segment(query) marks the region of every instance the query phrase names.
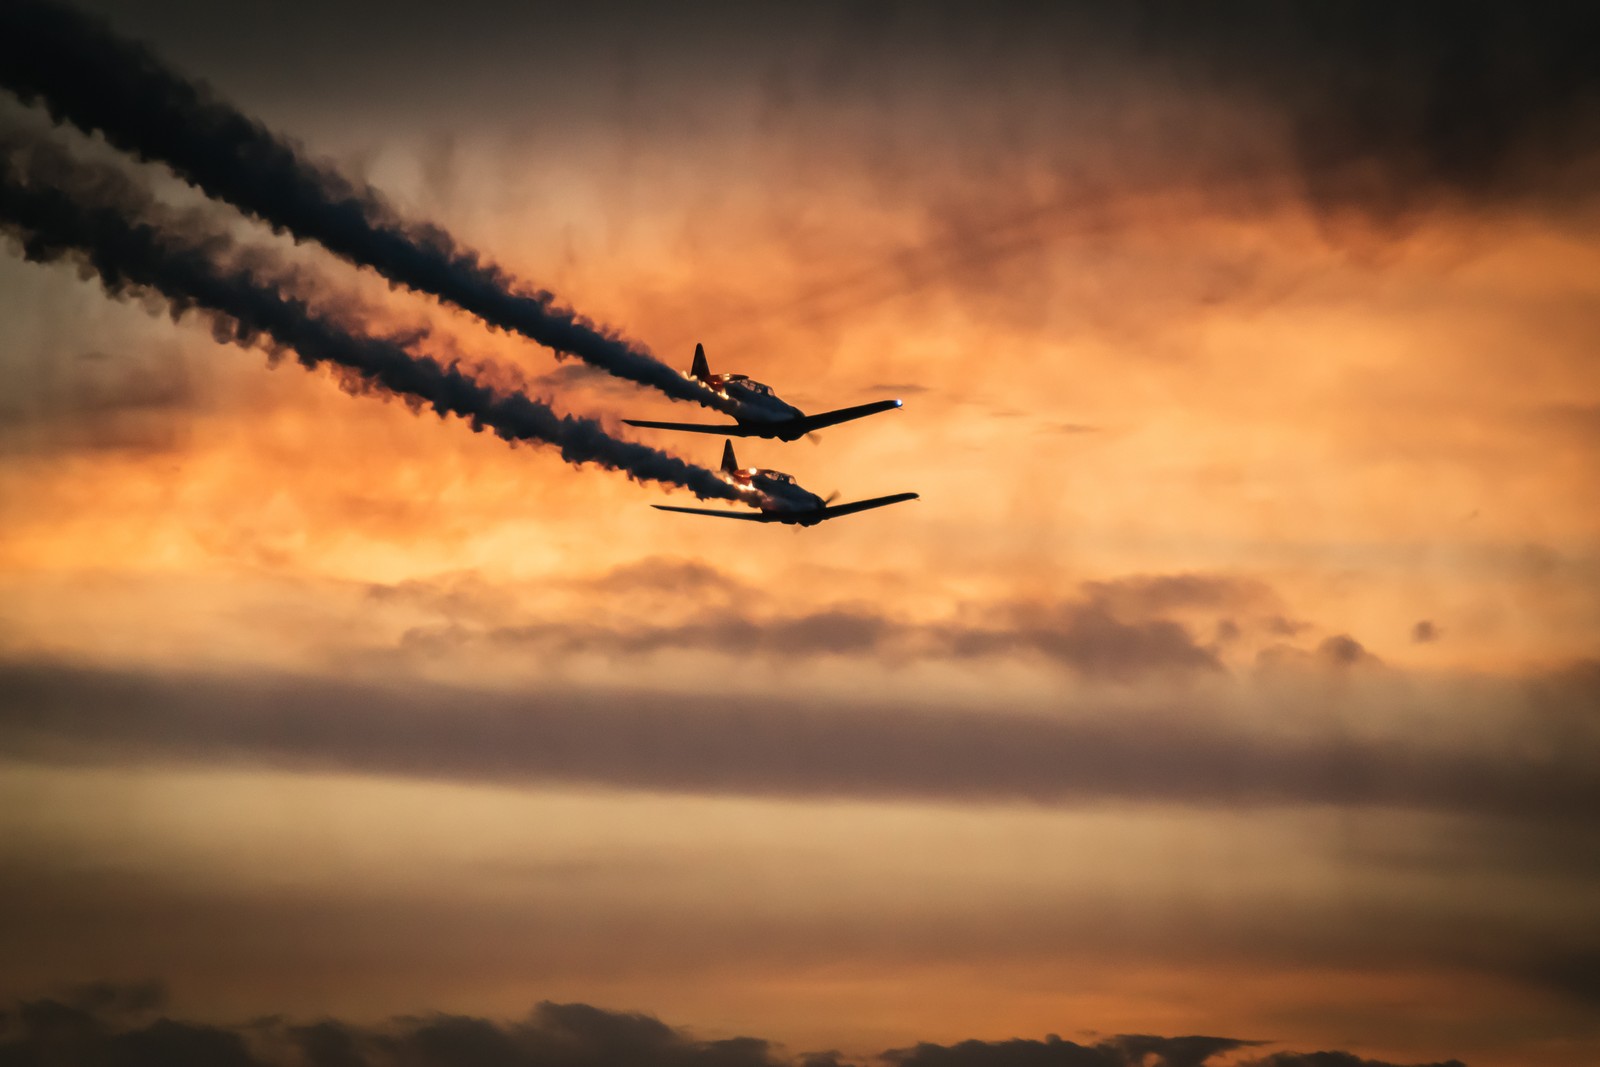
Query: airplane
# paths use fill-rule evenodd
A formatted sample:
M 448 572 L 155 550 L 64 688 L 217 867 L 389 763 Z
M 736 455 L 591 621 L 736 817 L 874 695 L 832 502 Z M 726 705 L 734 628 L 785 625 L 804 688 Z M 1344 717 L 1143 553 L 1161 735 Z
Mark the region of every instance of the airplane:
M 723 480 L 738 486 L 755 489 L 763 495 L 758 513 L 662 505 L 651 505 L 660 510 L 767 523 L 775 522 L 803 526 L 812 526 L 826 520 L 900 502 L 920 498 L 918 493 L 908 492 L 837 505 L 801 488 L 790 474 L 771 470 L 739 467 L 730 440 L 725 442 L 721 468 Z
M 807 416 L 799 409 L 779 399 L 769 386 L 738 374 L 711 374 L 702 345 L 697 343 L 690 375 L 738 404 L 741 414 L 734 415 L 735 425 L 662 422 L 626 419 L 625 423 L 635 427 L 719 434 L 726 436 L 772 438 L 793 441 L 818 429 L 901 407 L 902 400 L 886 400 Z

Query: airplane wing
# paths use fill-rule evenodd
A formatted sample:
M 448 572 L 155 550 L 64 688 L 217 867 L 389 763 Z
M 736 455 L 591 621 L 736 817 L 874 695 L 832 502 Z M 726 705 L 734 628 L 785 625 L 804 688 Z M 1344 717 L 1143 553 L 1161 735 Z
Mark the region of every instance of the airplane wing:
M 706 515 L 747 521 L 764 522 L 778 521 L 770 513 L 762 512 L 755 512 L 749 513 L 718 509 L 694 508 L 653 504 L 651 506 L 660 510 L 693 514 Z
M 695 424 L 623 419 L 624 424 L 636 427 L 704 433 L 744 437 L 753 435 L 751 429 L 737 424 L 729 425 Z
M 786 431 L 791 431 L 797 434 L 805 434 L 832 425 L 861 418 L 873 414 L 901 407 L 903 403 L 897 399 L 875 402 L 831 411 L 803 417 L 780 424 Z
M 907 492 L 838 505 L 829 506 L 822 509 L 820 519 L 830 519 L 909 500 L 919 499 L 919 494 L 914 492 Z
M 624 419 L 623 423 L 635 427 L 747 437 L 781 437 L 788 441 L 819 429 L 903 406 L 901 400 L 886 400 L 792 419 L 765 423 L 752 423 L 729 425 L 697 424 Z

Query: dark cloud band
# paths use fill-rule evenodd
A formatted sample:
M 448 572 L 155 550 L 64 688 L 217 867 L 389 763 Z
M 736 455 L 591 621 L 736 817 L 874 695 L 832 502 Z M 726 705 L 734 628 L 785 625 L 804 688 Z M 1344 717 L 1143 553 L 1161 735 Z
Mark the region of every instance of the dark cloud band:
M 1596 694 L 1593 670 L 1546 680 L 1536 698 L 1549 707 L 1508 727 L 1521 733 L 1517 745 L 1479 751 L 1340 735 L 1274 736 L 1230 726 L 1205 712 L 1121 713 L 1109 706 L 1088 720 L 986 711 L 944 712 L 897 707 L 603 691 L 511 695 L 414 684 L 402 690 L 302 677 L 171 675 L 13 662 L 0 668 L 0 740 L 16 758 L 78 762 L 103 760 L 242 764 L 521 785 L 587 783 L 617 788 L 781 797 L 837 796 L 958 802 L 1070 804 L 1112 801 L 1208 806 L 1326 805 L 1388 807 L 1555 820 L 1579 819 L 1600 806 L 1593 739 L 1573 732 L 1571 720 Z

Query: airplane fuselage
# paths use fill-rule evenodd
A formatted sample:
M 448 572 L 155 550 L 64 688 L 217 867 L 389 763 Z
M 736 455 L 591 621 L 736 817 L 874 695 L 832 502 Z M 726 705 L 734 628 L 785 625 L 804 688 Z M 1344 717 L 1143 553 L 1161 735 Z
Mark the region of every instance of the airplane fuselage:
M 740 405 L 740 412 L 733 417 L 741 426 L 780 423 L 804 418 L 804 411 L 781 400 L 769 386 L 739 374 L 712 375 L 708 384 Z
M 810 527 L 829 519 L 918 498 L 916 493 L 902 493 L 836 505 L 800 487 L 792 476 L 776 470 L 738 467 L 731 440 L 725 443 L 723 457 L 718 476 L 730 486 L 753 492 L 759 499 L 752 501 L 749 493 L 740 492 L 737 497 L 756 508 L 756 513 L 657 504 L 652 506 L 660 510 L 712 516 L 727 519 L 767 523 L 773 522 Z
M 792 476 L 785 473 L 766 469 L 744 468 L 725 472 L 724 477 L 730 483 L 758 490 L 765 498 L 758 508 L 765 513 L 780 515 L 818 511 L 826 505 L 823 498 L 800 487 Z M 801 521 L 797 518 L 777 521 Z
M 692 368 L 687 376 L 714 390 L 721 402 L 711 404 L 736 420 L 733 426 L 626 419 L 624 423 L 639 427 L 793 441 L 822 428 L 900 407 L 900 400 L 886 400 L 809 415 L 779 398 L 769 386 L 739 374 L 711 374 L 702 347 L 697 344 Z

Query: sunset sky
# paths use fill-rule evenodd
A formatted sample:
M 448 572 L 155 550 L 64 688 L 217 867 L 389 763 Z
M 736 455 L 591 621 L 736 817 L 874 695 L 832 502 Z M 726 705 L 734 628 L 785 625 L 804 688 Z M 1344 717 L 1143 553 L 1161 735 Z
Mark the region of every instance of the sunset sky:
M 1593 10 L 1464 5 L 846 6 L 239 3 L 85 0 L 80 5 L 337 169 L 681 370 L 702 341 L 713 371 L 748 373 L 809 412 L 901 396 L 904 409 L 824 430 L 817 442 L 738 441 L 739 458 L 847 500 L 912 490 L 922 499 L 799 531 L 653 511 L 694 498 L 502 440 L 239 346 L 150 299 L 114 299 L 70 263 L 34 264 L 0 237 L 0 1059 L 39 1038 L 38 1004 L 98 1014 L 125 1032 L 164 1014 L 201 1034 L 243 1036 L 259 1064 L 351 1065 L 264 1016 L 418 1046 L 453 1018 L 520 1041 L 648 1015 L 667 1024 L 631 1062 L 714 1067 L 1305 1064 L 1334 1049 L 1377 1063 L 1576 1067 L 1600 1062 L 1600 98 Z M 721 439 L 627 428 L 619 420 L 717 418 L 566 359 L 266 228 L 0 92 L 0 128 L 119 165 L 167 201 L 308 272 L 323 295 L 385 329 L 429 328 L 428 352 L 497 368 L 555 407 L 711 467 Z M 1120 1035 L 1200 1035 L 1220 1043 L 1146 1062 Z M 543 1063 L 433 1051 L 405 1063 Z

